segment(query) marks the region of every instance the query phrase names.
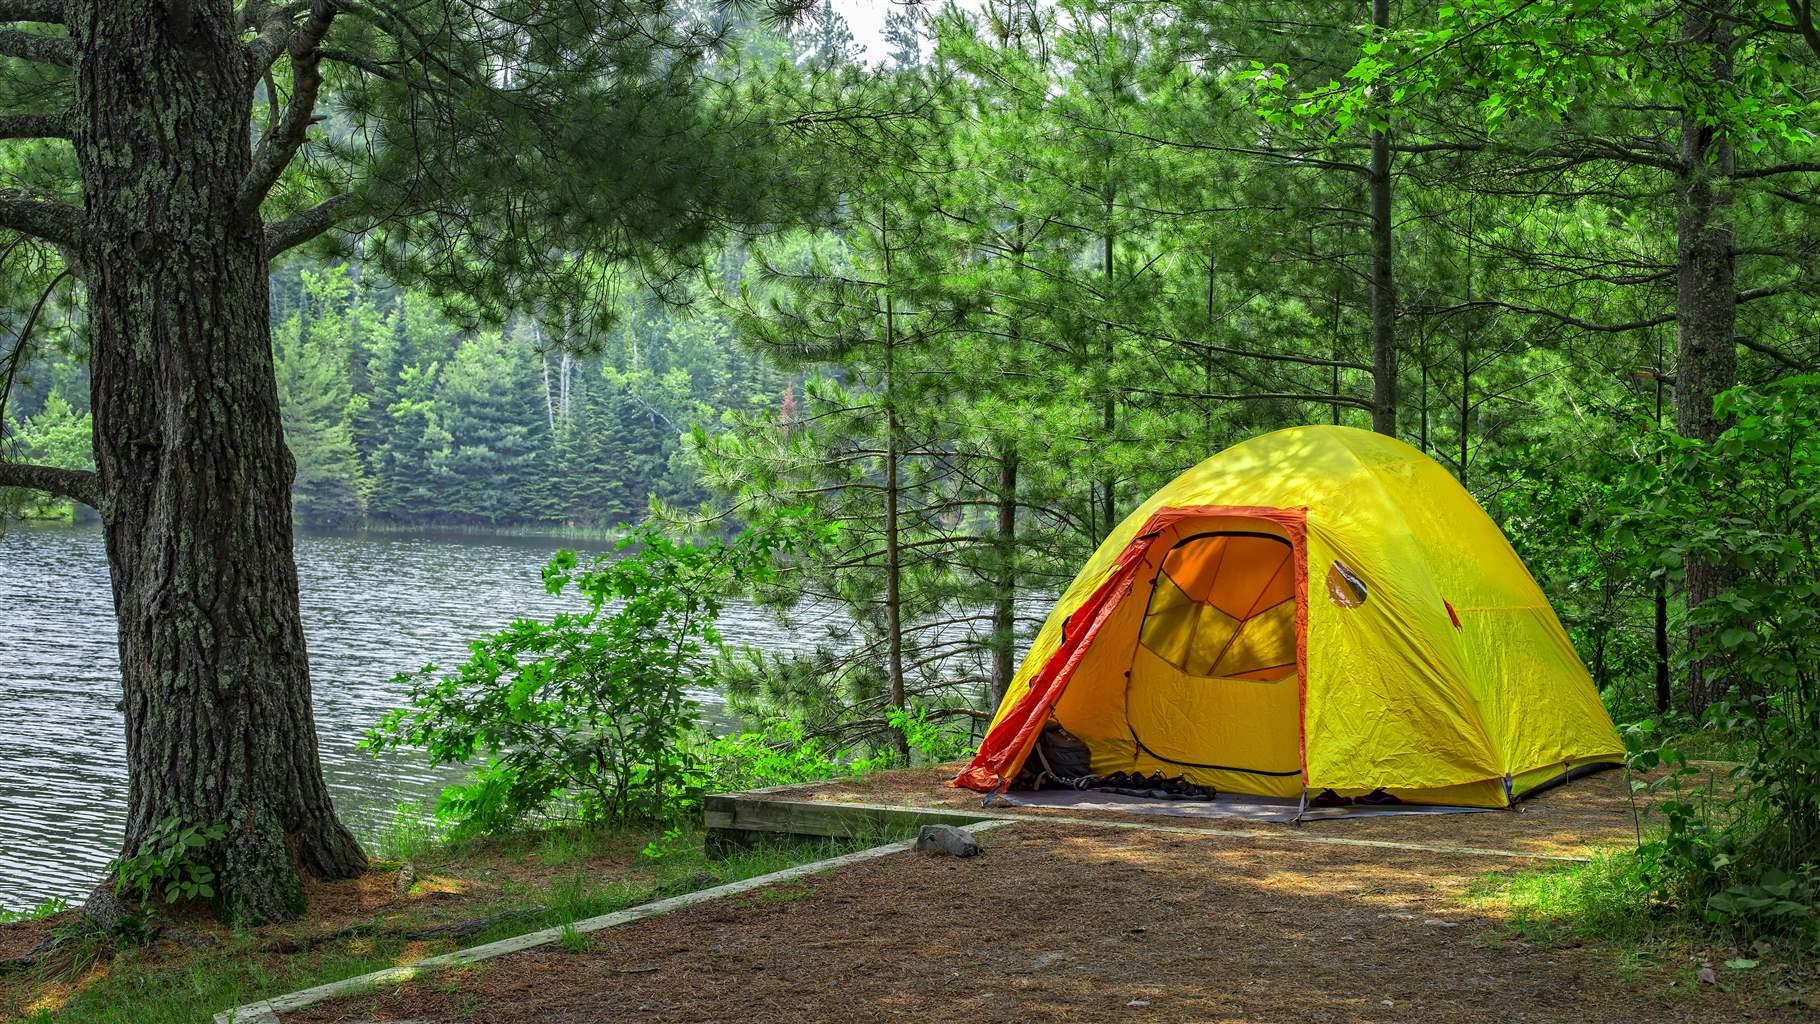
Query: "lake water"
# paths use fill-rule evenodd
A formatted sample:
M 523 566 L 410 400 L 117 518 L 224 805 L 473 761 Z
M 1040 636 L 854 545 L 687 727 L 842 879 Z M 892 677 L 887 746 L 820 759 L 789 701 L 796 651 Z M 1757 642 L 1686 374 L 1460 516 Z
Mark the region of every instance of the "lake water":
M 100 529 L 10 525 L 0 535 L 0 907 L 19 909 L 54 895 L 75 901 L 84 897 L 117 849 L 125 814 L 125 754 L 111 593 Z M 555 550 L 577 544 L 549 538 L 477 538 L 445 535 L 303 534 L 297 540 L 303 614 L 312 663 L 315 713 L 325 774 L 343 818 L 366 840 L 391 819 L 401 800 L 429 804 L 454 772 L 429 769 L 421 755 L 403 751 L 377 760 L 354 745 L 381 714 L 402 702 L 403 690 L 391 677 L 430 662 L 449 667 L 463 660 L 469 639 L 527 613 L 545 615 L 562 605 L 543 592 L 538 570 Z M 778 651 L 808 648 L 827 635 L 827 623 L 799 615 L 788 630 L 753 606 L 732 602 L 722 614 L 721 629 L 728 641 Z M 710 720 L 727 720 L 718 694 L 696 692 Z

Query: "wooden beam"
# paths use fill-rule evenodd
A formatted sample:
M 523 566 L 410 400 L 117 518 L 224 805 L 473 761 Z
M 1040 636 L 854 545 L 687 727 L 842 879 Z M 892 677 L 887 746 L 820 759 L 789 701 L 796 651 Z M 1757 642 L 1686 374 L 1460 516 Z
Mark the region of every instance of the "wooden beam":
M 712 795 L 704 801 L 704 822 L 717 842 L 737 846 L 762 841 L 759 837 L 852 838 L 933 824 L 969 825 L 984 822 L 1025 822 L 1237 839 L 1253 842 L 1338 846 L 1478 857 L 1583 863 L 1588 857 L 1484 847 L 1442 845 L 1310 835 L 1306 827 L 1274 829 L 1232 829 L 1036 813 L 1009 813 L 985 809 L 969 810 L 946 807 L 913 807 L 864 803 L 776 798 L 756 792 Z
M 627 924 L 791 880 L 909 851 L 914 840 L 905 840 L 789 868 L 748 879 L 661 900 L 619 911 L 490 943 L 224 1010 L 214 1016 L 215 1024 L 275 1024 L 282 1014 L 293 1012 L 322 1001 L 361 994 L 383 987 L 399 985 L 444 968 L 474 963 L 558 942 L 567 928 L 585 934 Z M 974 826 L 975 833 L 1004 825 L 994 821 Z

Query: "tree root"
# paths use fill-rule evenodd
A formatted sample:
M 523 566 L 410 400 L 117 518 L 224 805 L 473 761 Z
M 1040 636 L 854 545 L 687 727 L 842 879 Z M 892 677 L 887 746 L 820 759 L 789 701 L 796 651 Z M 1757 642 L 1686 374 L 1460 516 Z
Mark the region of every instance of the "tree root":
M 547 912 L 545 907 L 529 907 L 469 920 L 428 927 L 408 928 L 381 928 L 369 921 L 318 935 L 272 941 L 258 947 L 260 952 L 285 954 L 307 952 L 331 943 L 352 938 L 380 938 L 410 941 L 437 940 L 458 940 L 471 937 L 502 923 L 532 917 Z

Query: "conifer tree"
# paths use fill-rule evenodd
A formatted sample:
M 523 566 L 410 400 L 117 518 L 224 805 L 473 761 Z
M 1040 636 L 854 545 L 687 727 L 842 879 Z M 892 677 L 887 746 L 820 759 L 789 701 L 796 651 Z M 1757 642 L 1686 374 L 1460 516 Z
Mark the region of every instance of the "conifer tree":
M 0 198 L 0 227 L 19 234 L 60 286 L 80 286 L 91 346 L 95 471 L 0 460 L 0 487 L 29 487 L 96 507 L 105 525 L 118 615 L 129 760 L 124 860 L 135 856 L 162 820 L 226 824 L 228 835 L 205 851 L 224 916 L 249 923 L 288 919 L 302 910 L 298 869 L 337 879 L 363 870 L 366 858 L 336 814 L 319 769 L 292 549 L 291 474 L 274 376 L 268 272 L 272 259 L 303 244 L 358 230 L 364 254 L 400 281 L 426 283 L 478 316 L 496 318 L 586 285 L 545 254 L 586 251 L 597 266 L 695 253 L 734 224 L 777 224 L 820 198 L 817 162 L 788 156 L 789 135 L 752 112 L 766 90 L 716 68 L 716 26 L 685 3 L 602 0 L 552 6 L 523 0 L 395 5 L 358 0 L 135 3 L 35 0 L 0 9 L 0 94 L 7 138 L 41 140 L 45 159 L 23 162 Z M 87 911 L 107 924 L 120 913 L 111 885 L 100 885 Z M 231 608 L 234 620 L 210 624 L 171 609 Z
M 901 70 L 918 68 L 923 62 L 923 9 L 919 4 L 895 2 L 883 21 L 883 40 L 888 47 L 887 55 L 888 67 Z

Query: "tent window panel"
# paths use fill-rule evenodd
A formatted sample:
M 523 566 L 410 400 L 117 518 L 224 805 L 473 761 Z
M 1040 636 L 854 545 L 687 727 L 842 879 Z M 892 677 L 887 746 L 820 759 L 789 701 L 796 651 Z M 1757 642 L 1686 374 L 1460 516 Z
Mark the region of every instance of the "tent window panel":
M 1163 573 L 1193 601 L 1205 603 L 1214 580 L 1218 578 L 1229 548 L 1226 535 L 1195 539 L 1178 545 L 1169 552 L 1164 561 Z
M 1180 609 L 1196 607 L 1198 603 L 1177 585 L 1172 577 L 1165 573 L 1159 576 L 1150 599 L 1148 613 L 1154 615 L 1164 614 Z
M 1216 662 L 1243 629 L 1242 624 L 1211 606 L 1199 606 L 1199 614 L 1192 632 L 1186 659 L 1176 664 L 1192 675 L 1211 675 Z
M 1140 635 L 1140 642 L 1171 663 L 1179 664 L 1187 659 L 1189 645 L 1194 633 L 1194 626 L 1199 606 L 1190 604 L 1161 613 L 1154 613 L 1144 621 Z
M 1295 607 L 1293 601 L 1278 604 L 1270 610 L 1247 621 L 1209 674 L 1225 677 L 1243 677 L 1263 679 L 1277 678 L 1293 670 L 1295 657 Z M 1272 675 L 1267 672 L 1272 669 L 1278 670 Z
M 1138 641 L 1147 649 L 1188 676 L 1241 678 L 1267 682 L 1292 672 L 1295 664 L 1293 547 L 1279 537 L 1260 534 L 1221 534 L 1192 538 L 1177 545 L 1165 559 L 1154 585 Z

